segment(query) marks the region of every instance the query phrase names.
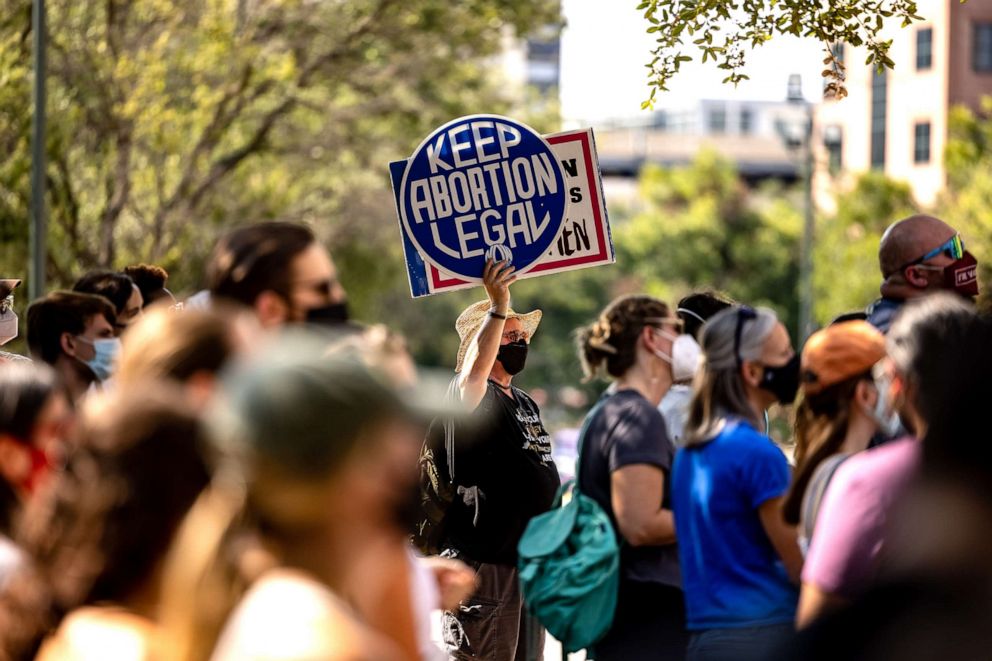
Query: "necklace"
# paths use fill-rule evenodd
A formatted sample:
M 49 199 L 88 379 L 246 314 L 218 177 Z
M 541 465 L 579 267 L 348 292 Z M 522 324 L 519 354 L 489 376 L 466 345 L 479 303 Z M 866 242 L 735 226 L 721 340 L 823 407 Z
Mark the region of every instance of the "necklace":
M 488 381 L 494 385 L 504 390 L 511 390 L 511 385 L 509 384 L 504 385 L 495 380 L 496 379 L 489 378 Z

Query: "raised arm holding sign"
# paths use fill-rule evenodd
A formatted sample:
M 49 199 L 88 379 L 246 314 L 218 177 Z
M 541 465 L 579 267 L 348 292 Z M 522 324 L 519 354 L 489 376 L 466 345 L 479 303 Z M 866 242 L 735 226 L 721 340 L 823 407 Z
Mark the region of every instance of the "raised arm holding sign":
M 508 321 L 509 304 L 510 298 L 509 287 L 516 279 L 513 266 L 506 262 L 494 262 L 490 258 L 486 264 L 483 276 L 483 282 L 491 307 L 480 329 L 469 347 L 465 358 L 466 366 L 462 371 L 459 383 L 462 401 L 468 409 L 475 410 L 486 391 L 488 379 L 508 387 L 513 377 L 497 359 L 505 329 L 510 332 L 519 331 L 522 327 L 520 321 L 515 319 Z

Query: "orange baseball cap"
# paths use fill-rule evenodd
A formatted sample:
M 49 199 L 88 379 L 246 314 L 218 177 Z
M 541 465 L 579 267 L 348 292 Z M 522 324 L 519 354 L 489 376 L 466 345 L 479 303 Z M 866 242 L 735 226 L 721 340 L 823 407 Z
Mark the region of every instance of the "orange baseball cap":
M 811 335 L 803 348 L 801 359 L 801 385 L 805 394 L 815 394 L 830 386 L 870 371 L 873 365 L 886 356 L 884 336 L 873 326 L 866 321 L 856 320 L 831 325 Z

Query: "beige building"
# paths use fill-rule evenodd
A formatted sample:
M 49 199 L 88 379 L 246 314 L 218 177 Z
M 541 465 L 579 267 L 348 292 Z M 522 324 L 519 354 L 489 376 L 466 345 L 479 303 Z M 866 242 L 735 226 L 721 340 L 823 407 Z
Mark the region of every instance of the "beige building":
M 828 211 L 833 207 L 833 197 L 856 175 L 872 168 L 910 184 L 918 201 L 924 205 L 932 205 L 946 182 L 942 156 L 947 142 L 949 109 L 960 103 L 978 110 L 982 95 L 992 95 L 992 0 L 972 0 L 962 5 L 958 0 L 917 0 L 918 14 L 926 19 L 907 28 L 891 27 L 885 37 L 893 39 L 889 54 L 896 67 L 881 74 L 864 64 L 867 54 L 864 48 L 837 46 L 846 65 L 848 97 L 841 99 L 825 99 L 816 112 L 817 175 L 816 180 L 817 202 Z

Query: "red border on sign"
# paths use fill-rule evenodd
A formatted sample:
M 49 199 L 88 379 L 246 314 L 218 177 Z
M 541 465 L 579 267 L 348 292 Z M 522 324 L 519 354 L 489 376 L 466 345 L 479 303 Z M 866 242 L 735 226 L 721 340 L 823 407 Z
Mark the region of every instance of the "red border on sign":
M 578 140 L 582 143 L 583 155 L 586 170 L 594 217 L 600 249 L 598 254 L 544 263 L 532 268 L 529 273 L 540 272 L 552 269 L 579 265 L 605 259 L 607 255 L 606 241 L 602 219 L 599 196 L 600 192 L 595 180 L 588 132 L 546 138 L 549 143 L 556 144 Z M 430 272 L 433 289 L 464 284 L 469 284 L 457 278 L 441 279 L 441 274 L 435 266 L 428 265 Z

